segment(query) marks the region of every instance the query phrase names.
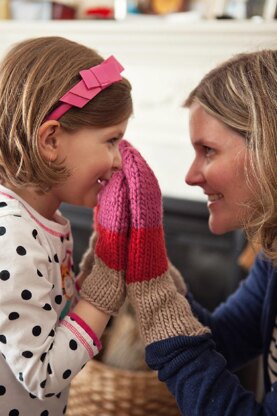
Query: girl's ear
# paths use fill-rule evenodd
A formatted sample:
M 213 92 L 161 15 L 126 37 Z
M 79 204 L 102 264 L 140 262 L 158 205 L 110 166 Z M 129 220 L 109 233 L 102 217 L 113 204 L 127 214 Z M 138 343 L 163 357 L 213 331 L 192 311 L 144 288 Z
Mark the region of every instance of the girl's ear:
M 58 155 L 59 145 L 59 136 L 58 131 L 60 128 L 60 123 L 55 120 L 50 120 L 45 122 L 39 127 L 38 134 L 38 143 L 40 151 L 42 156 L 46 161 L 53 162 L 57 159 Z

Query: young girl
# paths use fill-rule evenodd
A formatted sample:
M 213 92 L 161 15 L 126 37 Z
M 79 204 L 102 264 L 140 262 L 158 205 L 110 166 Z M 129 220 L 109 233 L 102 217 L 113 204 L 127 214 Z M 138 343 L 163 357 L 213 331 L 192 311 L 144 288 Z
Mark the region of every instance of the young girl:
M 0 320 L 0 415 L 19 416 L 39 415 L 44 416 L 56 416 L 65 414 L 69 385 L 72 378 L 102 348 L 99 339 L 112 313 L 116 313 L 124 300 L 124 284 L 122 279 L 114 280 L 106 285 L 105 297 L 102 292 L 106 276 L 101 277 L 101 287 L 91 281 L 94 288 L 90 303 L 83 299 L 76 301 L 72 256 L 73 243 L 69 222 L 57 211 L 62 202 L 90 207 L 96 206 L 98 194 L 103 185 L 122 164 L 118 146 L 127 126 L 128 119 L 132 112 L 131 88 L 129 82 L 121 76 L 123 68 L 113 56 L 104 61 L 95 51 L 74 42 L 58 37 L 44 37 L 25 41 L 15 46 L 6 56 L 0 68 Z
M 210 230 L 216 234 L 221 234 L 244 226 L 250 239 L 264 249 L 257 257 L 248 277 L 228 300 L 211 314 L 195 302 L 189 293 L 185 297 L 178 293 L 166 255 L 162 225 L 161 197 L 156 180 L 140 157 L 126 146 L 122 147 L 123 171 L 128 192 L 129 208 L 131 222 L 128 234 L 126 276 L 128 295 L 136 313 L 141 333 L 146 346 L 146 361 L 151 368 L 158 371 L 160 380 L 164 381 L 174 395 L 182 415 L 239 416 L 277 415 L 277 254 L 277 50 L 263 50 L 258 52 L 238 55 L 207 74 L 186 100 L 185 105 L 189 108 L 191 141 L 195 151 L 195 158 L 186 177 L 187 184 L 201 187 L 207 198 Z M 241 367 L 259 355 L 263 355 L 265 396 L 261 404 L 256 401 L 253 393 L 246 391 L 232 371 Z M 99 209 L 103 210 L 114 187 L 112 178 L 108 185 L 110 192 L 103 192 Z

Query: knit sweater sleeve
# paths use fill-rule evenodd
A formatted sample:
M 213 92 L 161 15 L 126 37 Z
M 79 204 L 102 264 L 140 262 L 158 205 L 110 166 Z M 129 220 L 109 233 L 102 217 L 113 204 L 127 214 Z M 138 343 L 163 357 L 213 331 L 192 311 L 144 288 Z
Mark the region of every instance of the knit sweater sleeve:
M 158 371 L 159 379 L 165 383 L 174 396 L 182 414 L 197 416 L 203 415 L 208 416 L 222 415 L 227 416 L 272 416 L 276 414 L 277 402 L 277 389 L 273 389 L 266 397 L 262 405 L 257 403 L 253 394 L 242 387 L 237 377 L 226 369 L 226 362 L 222 355 L 216 352 L 214 343 L 209 334 L 193 337 L 179 336 L 156 342 L 146 347 L 146 360 L 151 369 Z

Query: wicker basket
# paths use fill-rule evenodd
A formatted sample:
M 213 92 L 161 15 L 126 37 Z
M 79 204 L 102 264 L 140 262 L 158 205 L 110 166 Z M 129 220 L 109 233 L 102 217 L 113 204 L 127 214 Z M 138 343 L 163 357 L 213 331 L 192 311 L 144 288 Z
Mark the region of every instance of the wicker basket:
M 156 371 L 133 371 L 118 369 L 107 365 L 95 359 L 86 364 L 84 368 L 72 381 L 69 398 L 67 416 L 143 416 L 147 415 L 156 416 L 180 416 L 175 400 L 164 384 L 158 380 Z

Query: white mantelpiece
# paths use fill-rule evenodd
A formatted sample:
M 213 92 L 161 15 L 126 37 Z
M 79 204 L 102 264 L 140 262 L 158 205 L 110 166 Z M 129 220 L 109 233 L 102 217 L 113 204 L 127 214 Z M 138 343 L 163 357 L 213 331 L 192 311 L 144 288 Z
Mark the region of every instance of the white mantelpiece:
M 128 19 L 122 22 L 88 21 L 56 21 L 42 22 L 0 21 L 0 58 L 12 44 L 29 37 L 59 35 L 75 40 L 96 49 L 105 57 L 114 54 L 126 68 L 125 75 L 132 83 L 135 108 L 135 114 L 129 125 L 126 138 L 133 142 L 149 162 L 158 178 L 164 195 L 181 198 L 203 200 L 202 191 L 184 185 L 184 177 L 193 157 L 193 152 L 189 142 L 187 118 L 187 111 L 181 108 L 182 101 L 205 73 L 215 65 L 236 53 L 267 47 L 277 48 L 277 22 L 225 21 L 170 22 L 165 20 L 141 18 L 143 19 Z

